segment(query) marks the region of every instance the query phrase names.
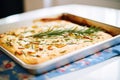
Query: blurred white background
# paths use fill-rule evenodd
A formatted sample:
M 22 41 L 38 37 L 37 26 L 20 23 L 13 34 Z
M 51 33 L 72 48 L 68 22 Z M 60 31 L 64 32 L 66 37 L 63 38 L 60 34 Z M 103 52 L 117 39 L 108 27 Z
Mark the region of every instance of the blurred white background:
M 40 9 L 41 8 L 55 6 L 59 5 L 74 4 L 80 4 L 91 5 L 105 7 L 113 8 L 120 9 L 120 0 L 24 0 L 24 5 L 25 11 L 30 11 L 36 9 Z

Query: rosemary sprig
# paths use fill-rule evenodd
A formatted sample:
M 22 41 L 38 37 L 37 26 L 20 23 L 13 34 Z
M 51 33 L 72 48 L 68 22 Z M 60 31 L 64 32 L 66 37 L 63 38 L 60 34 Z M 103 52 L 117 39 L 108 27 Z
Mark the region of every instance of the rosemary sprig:
M 77 31 L 77 33 L 85 35 L 83 34 L 92 34 L 92 33 L 100 31 L 100 29 L 96 27 L 91 27 L 87 29 L 82 31 Z
M 72 33 L 77 34 L 86 35 L 91 34 L 100 30 L 101 29 L 99 29 L 95 27 L 91 27 L 85 30 L 78 30 L 74 29 L 60 30 L 47 30 L 49 31 L 38 33 L 31 36 L 33 37 L 37 37 L 50 36 L 54 36 L 61 35 L 67 33 Z

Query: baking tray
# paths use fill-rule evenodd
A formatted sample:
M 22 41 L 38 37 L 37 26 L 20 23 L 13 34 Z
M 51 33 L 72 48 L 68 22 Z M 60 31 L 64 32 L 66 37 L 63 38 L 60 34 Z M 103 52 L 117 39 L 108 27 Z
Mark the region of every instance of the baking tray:
M 54 15 L 54 16 L 52 15 L 51 17 L 59 18 L 60 19 L 70 21 L 77 24 L 81 25 L 92 26 L 98 27 L 104 30 L 110 34 L 113 35 L 113 38 L 106 40 L 84 48 L 70 53 L 56 58 L 48 61 L 41 64 L 37 64 L 33 65 L 27 64 L 23 62 L 15 56 L 8 51 L 4 49 L 4 48 L 0 46 L 0 49 L 14 60 L 23 67 L 27 69 L 28 69 L 29 72 L 34 74 L 38 74 L 46 72 L 59 67 L 69 63 L 85 57 L 99 51 L 112 46 L 116 44 L 120 43 L 120 28 L 106 24 L 95 21 L 88 19 L 78 16 L 71 14 L 65 13 L 61 13 L 63 14 Z M 28 21 L 23 21 L 10 24 L 1 25 L 0 29 L 0 33 L 1 33 L 14 28 L 23 26 L 24 25 L 29 25 L 31 24 L 33 20 L 26 20 Z

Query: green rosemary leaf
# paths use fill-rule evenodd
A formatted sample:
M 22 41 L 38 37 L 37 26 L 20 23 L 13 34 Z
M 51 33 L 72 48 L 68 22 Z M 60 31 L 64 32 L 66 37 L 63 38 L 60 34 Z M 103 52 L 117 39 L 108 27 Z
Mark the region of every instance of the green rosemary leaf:
M 43 32 L 32 35 L 32 37 L 37 37 L 50 36 L 54 36 L 61 35 L 67 33 L 72 33 L 77 34 L 86 35 L 87 34 L 88 35 L 95 32 L 99 31 L 99 29 L 94 27 L 91 27 L 85 30 L 76 30 L 76 28 L 72 29 L 62 30 L 53 30 L 51 29 L 45 32 Z
M 78 32 L 81 34 L 89 34 L 99 31 L 100 29 L 95 27 L 91 27 L 83 31 Z

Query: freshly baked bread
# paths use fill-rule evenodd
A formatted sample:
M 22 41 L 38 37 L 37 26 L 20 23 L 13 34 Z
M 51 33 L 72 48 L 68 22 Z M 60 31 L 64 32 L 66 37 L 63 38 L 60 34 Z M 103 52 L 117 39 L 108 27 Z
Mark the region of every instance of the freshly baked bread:
M 93 27 L 82 26 L 65 20 L 53 20 L 49 21 L 41 20 L 37 20 L 39 21 L 35 21 L 32 26 L 27 27 L 23 27 L 0 34 L 0 45 L 18 58 L 24 62 L 28 64 L 39 64 L 47 61 L 52 59 L 60 57 L 60 56 L 68 54 L 72 52 L 86 47 L 97 43 L 111 38 L 113 37 L 109 34 L 97 28 Z

